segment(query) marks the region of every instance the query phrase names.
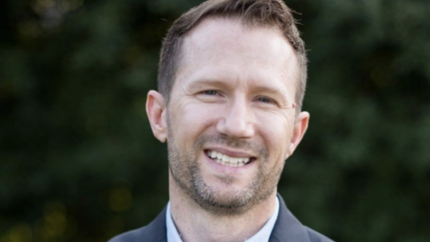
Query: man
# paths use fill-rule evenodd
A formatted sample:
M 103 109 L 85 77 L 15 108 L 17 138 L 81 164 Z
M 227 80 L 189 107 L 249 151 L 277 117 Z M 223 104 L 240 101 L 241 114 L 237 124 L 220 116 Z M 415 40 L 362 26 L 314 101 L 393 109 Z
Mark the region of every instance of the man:
M 161 214 L 147 226 L 115 237 L 112 242 L 161 241 L 177 242 L 244 241 L 260 242 L 264 241 L 315 242 L 332 240 L 304 226 L 289 212 L 282 199 L 277 193 L 277 186 L 286 160 L 294 151 L 300 142 L 308 126 L 309 113 L 300 111 L 306 83 L 306 52 L 290 11 L 281 0 L 209 0 L 181 16 L 169 30 L 163 43 L 158 77 L 159 91 L 149 91 L 147 98 L 147 112 L 154 136 L 163 143 L 167 141 L 169 154 L 169 188 L 170 202 Z

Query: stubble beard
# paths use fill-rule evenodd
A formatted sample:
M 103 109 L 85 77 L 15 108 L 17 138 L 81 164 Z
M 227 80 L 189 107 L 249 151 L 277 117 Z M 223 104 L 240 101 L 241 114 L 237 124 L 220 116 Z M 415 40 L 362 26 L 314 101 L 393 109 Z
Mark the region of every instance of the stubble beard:
M 223 135 L 208 135 L 199 137 L 195 143 L 193 148 L 189 150 L 184 150 L 179 148 L 175 139 L 173 130 L 169 118 L 167 118 L 168 130 L 168 144 L 169 168 L 172 176 L 177 185 L 193 200 L 202 208 L 213 215 L 222 216 L 233 216 L 245 213 L 255 206 L 268 199 L 275 190 L 281 175 L 285 161 L 279 161 L 281 164 L 275 164 L 271 171 L 267 166 L 269 159 L 268 150 L 264 147 L 255 145 L 245 140 L 233 140 Z M 201 154 L 204 143 L 219 144 L 229 147 L 239 148 L 247 150 L 252 150 L 261 159 L 257 161 L 258 163 L 258 172 L 249 184 L 244 189 L 230 193 L 223 193 L 215 189 L 205 182 L 201 169 L 198 163 L 199 154 Z M 227 175 L 217 177 L 219 180 L 227 185 L 233 183 L 237 178 Z

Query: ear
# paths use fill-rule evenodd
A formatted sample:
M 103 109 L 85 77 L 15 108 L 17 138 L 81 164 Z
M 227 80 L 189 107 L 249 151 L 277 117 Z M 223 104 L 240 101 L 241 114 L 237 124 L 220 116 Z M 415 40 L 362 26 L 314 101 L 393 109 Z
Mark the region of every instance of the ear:
M 310 116 L 308 112 L 301 112 L 297 117 L 296 119 L 292 137 L 288 149 L 287 157 L 286 158 L 292 155 L 294 151 L 297 147 L 301 141 L 308 127 L 309 120 Z
M 146 110 L 151 127 L 154 136 L 160 141 L 164 143 L 167 138 L 167 130 L 166 111 L 164 100 L 164 98 L 158 91 L 150 90 L 147 95 Z

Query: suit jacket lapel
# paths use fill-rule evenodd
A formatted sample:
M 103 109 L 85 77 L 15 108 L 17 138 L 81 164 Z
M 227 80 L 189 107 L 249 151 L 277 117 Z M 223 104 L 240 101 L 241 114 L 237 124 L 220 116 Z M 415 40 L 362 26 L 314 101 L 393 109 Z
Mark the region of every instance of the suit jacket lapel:
M 278 217 L 269 240 L 269 242 L 286 242 L 284 241 L 293 242 L 311 242 L 307 232 L 305 228 L 294 216 L 288 209 L 285 204 L 281 196 L 278 193 L 279 204 L 280 202 L 280 208 Z
M 305 228 L 294 216 L 288 209 L 282 197 L 278 194 L 280 206 L 278 217 L 269 240 L 269 242 L 311 242 L 308 234 Z M 142 242 L 148 241 L 155 242 L 167 242 L 166 216 L 166 208 L 164 208 L 162 212 L 147 226 L 140 231 L 140 235 L 138 237 L 142 239 Z
M 142 230 L 140 236 L 139 234 L 139 238 L 142 238 L 142 242 L 146 241 L 157 242 L 167 242 L 167 238 L 166 219 L 166 206 L 161 213 L 157 216 L 155 220 L 154 220 Z

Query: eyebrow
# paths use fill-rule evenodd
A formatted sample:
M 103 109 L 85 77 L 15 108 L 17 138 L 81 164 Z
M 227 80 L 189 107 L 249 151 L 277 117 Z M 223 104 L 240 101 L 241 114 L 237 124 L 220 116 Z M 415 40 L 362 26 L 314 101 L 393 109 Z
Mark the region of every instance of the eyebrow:
M 235 88 L 235 85 L 233 85 L 229 82 L 222 81 L 217 79 L 204 78 L 200 79 L 196 78 L 198 79 L 190 81 L 193 82 L 188 86 L 193 88 L 200 85 L 219 86 L 224 87 L 228 87 Z M 282 94 L 279 89 L 273 86 L 263 85 L 256 85 L 254 89 L 265 92 L 272 93 L 277 93 L 282 95 Z
M 223 81 L 215 79 L 210 79 L 204 78 L 206 79 L 200 79 L 192 80 L 190 84 L 189 85 L 190 88 L 196 88 L 200 86 L 200 85 L 204 85 L 220 87 L 227 87 L 232 86 L 227 83 Z
M 203 78 L 201 79 L 197 78 L 196 80 L 192 80 L 188 88 L 192 90 L 206 85 L 210 87 L 226 88 L 230 89 L 234 89 L 236 85 L 233 85 L 229 82 L 222 81 L 218 79 Z M 273 86 L 267 85 L 256 85 L 251 91 L 251 93 L 268 94 L 274 95 L 281 98 L 280 102 L 281 101 L 286 105 L 294 105 L 295 101 L 296 100 L 289 100 L 280 90 L 280 89 Z

